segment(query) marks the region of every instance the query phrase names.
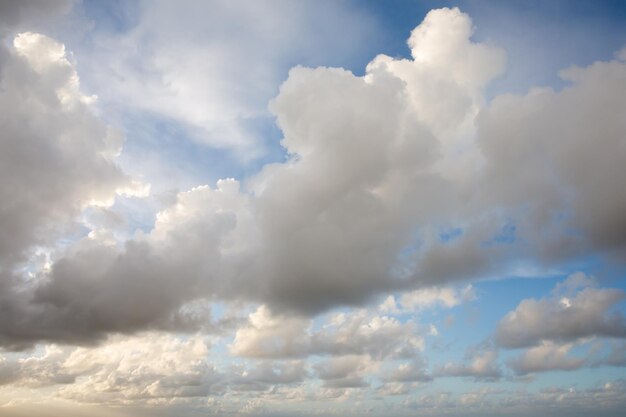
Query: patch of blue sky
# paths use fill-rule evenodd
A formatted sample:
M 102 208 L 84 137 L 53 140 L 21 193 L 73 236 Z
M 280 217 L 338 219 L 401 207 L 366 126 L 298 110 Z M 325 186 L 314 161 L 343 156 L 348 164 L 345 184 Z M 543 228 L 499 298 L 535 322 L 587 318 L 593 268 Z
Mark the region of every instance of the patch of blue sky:
M 488 41 L 503 47 L 507 52 L 507 71 L 503 76 L 493 82 L 488 88 L 487 97 L 505 93 L 523 93 L 535 86 L 547 86 L 558 90 L 568 84 L 558 76 L 559 71 L 573 65 L 586 66 L 598 60 L 613 59 L 614 53 L 626 45 L 626 28 L 623 24 L 626 14 L 626 3 L 620 0 L 585 1 L 581 0 L 554 0 L 549 2 L 537 0 L 525 0 L 476 2 L 466 1 L 449 2 L 458 6 L 472 17 L 475 28 L 475 39 Z
M 503 224 L 498 232 L 494 236 L 487 240 L 482 242 L 481 245 L 483 247 L 490 247 L 495 245 L 508 244 L 512 244 L 516 242 L 516 231 L 517 229 L 515 224 L 509 221 L 508 221 Z
M 624 378 L 624 368 L 613 367 L 613 368 L 604 367 L 600 368 L 583 368 L 569 371 L 557 370 L 535 374 L 536 380 L 532 382 L 532 388 L 538 391 L 543 389 L 555 387 L 572 388 L 576 390 L 582 390 L 592 388 L 599 385 L 603 385 L 608 382 Z
M 119 159 L 127 172 L 145 175 L 149 181 L 151 176 L 157 178 L 162 187 L 176 188 L 181 191 L 200 185 L 207 185 L 214 187 L 217 180 L 224 178 L 235 178 L 241 181 L 259 171 L 262 166 L 270 162 L 284 161 L 284 148 L 273 145 L 280 140 L 280 132 L 271 118 L 254 121 L 255 136 L 266 150 L 261 158 L 243 162 L 234 151 L 230 149 L 207 146 L 192 136 L 186 128 L 177 122 L 146 112 L 138 112 L 121 120 L 127 138 L 122 155 Z
M 464 231 L 462 228 L 458 227 L 453 227 L 455 228 L 450 228 L 442 229 L 439 233 L 439 241 L 442 243 L 447 243 L 453 241 L 462 236 Z
M 138 18 L 138 9 L 140 2 L 139 0 L 108 0 L 104 2 L 97 0 L 82 0 L 72 9 L 72 13 L 82 16 L 93 23 L 95 30 L 110 32 L 122 32 L 130 29 L 137 24 Z

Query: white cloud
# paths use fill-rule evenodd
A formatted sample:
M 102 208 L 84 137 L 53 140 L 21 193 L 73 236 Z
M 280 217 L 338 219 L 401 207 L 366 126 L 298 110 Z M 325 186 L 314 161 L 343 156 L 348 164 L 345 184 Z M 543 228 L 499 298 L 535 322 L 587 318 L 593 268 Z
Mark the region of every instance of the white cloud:
M 311 355 L 328 355 L 332 356 L 351 355 L 365 355 L 378 360 L 389 358 L 406 358 L 415 356 L 418 352 L 424 349 L 424 335 L 428 331 L 411 322 L 403 323 L 392 317 L 373 315 L 364 310 L 353 311 L 349 314 L 340 313 L 332 316 L 318 329 L 313 329 L 311 320 L 303 318 L 272 314 L 265 306 L 261 306 L 254 313 L 250 314 L 248 324 L 238 329 L 230 349 L 233 354 L 252 358 L 276 358 L 305 357 Z
M 434 287 L 416 290 L 404 293 L 400 298 L 400 302 L 403 308 L 409 310 L 416 310 L 431 309 L 436 307 L 451 308 L 456 306 L 465 301 L 469 301 L 475 298 L 474 288 L 469 285 L 463 288 L 456 288 L 446 287 L 442 288 Z
M 54 387 L 57 397 L 87 403 L 114 404 L 134 404 L 139 402 L 167 404 L 177 398 L 204 397 L 219 389 L 217 385 L 224 377 L 207 361 L 208 347 L 202 336 L 189 336 L 184 339 L 162 334 L 144 334 L 132 337 L 120 336 L 112 337 L 100 346 L 73 348 L 51 345 L 47 345 L 43 354 L 23 358 L 13 363 L 17 369 L 14 384 L 35 388 L 40 387 Z

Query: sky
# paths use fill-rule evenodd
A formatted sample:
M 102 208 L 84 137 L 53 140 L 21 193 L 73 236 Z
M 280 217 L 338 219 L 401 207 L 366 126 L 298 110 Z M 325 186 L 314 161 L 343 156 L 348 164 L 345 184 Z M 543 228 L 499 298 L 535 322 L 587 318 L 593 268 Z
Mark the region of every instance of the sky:
M 626 407 L 626 4 L 622 1 L 455 1 L 129 0 L 0 0 L 0 416 L 188 417 L 201 416 L 537 416 L 621 416 Z

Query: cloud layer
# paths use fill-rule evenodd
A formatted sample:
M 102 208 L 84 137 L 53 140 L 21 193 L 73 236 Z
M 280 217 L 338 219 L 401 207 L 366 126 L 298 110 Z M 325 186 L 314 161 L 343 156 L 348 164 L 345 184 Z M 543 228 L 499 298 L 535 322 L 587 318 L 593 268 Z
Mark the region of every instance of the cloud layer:
M 625 106 L 626 64 L 617 60 L 562 72 L 571 85 L 559 92 L 541 88 L 522 96 L 497 97 L 485 108 L 483 88 L 504 70 L 505 52 L 489 44 L 472 42 L 471 20 L 456 8 L 431 11 L 409 37 L 412 59 L 396 59 L 381 54 L 371 61 L 362 77 L 340 68 L 293 68 L 270 107 L 283 133 L 288 161 L 268 165 L 242 184 L 232 179 L 220 180 L 215 188 L 200 186 L 177 195 L 175 203 L 158 213 L 153 230 L 138 233 L 126 242 L 116 242 L 106 230 L 95 230 L 30 274 L 38 278 L 24 288 L 25 274 L 17 267 L 26 251 L 55 241 L 59 227 L 68 227 L 86 205 L 111 204 L 117 193 L 132 192 L 133 182 L 114 164 L 121 138 L 97 119 L 89 109 L 90 98 L 80 93 L 77 73 L 61 45 L 42 35 L 27 33 L 16 36 L 13 48 L 2 52 L 4 119 L 2 204 L 0 254 L 3 260 L 4 312 L 0 325 L 1 344 L 19 346 L 43 340 L 89 342 L 112 332 L 131 332 L 147 329 L 197 329 L 201 322 L 188 306 L 201 299 L 264 303 L 271 312 L 313 315 L 340 305 L 362 305 L 385 293 L 510 274 L 521 264 L 553 265 L 584 253 L 615 256 L 623 252 L 624 194 L 624 125 L 619 116 Z M 587 310 L 590 304 L 608 307 L 621 299 L 621 292 L 586 289 L 573 300 L 573 308 L 592 321 L 578 323 L 587 329 L 578 331 L 556 323 L 543 334 L 539 325 L 519 336 L 510 336 L 504 327 L 498 330 L 498 340 L 505 347 L 528 346 L 547 336 L 567 338 L 593 333 L 605 336 L 621 335 L 621 321 L 603 316 L 603 310 Z M 419 300 L 430 295 L 444 304 L 454 303 L 453 296 L 436 289 L 404 294 L 401 304 L 437 303 Z M 528 301 L 510 321 L 529 319 L 543 304 Z

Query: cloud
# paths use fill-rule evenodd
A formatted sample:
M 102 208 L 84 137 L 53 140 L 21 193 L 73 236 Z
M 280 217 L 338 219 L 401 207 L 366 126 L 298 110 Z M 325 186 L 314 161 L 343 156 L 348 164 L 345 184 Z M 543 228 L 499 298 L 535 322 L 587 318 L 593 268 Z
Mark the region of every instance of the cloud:
M 469 285 L 462 289 L 457 289 L 448 287 L 444 288 L 428 288 L 416 290 L 404 293 L 401 297 L 401 304 L 403 308 L 410 310 L 415 310 L 430 309 L 439 306 L 446 308 L 452 308 L 462 303 L 462 302 L 471 300 L 475 298 L 473 286 Z
M 34 245 L 49 244 L 85 206 L 92 204 L 106 204 L 115 197 L 117 191 L 132 184 L 116 165 L 113 159 L 119 152 L 122 140 L 121 135 L 101 122 L 90 110 L 89 103 L 94 99 L 80 93 L 78 76 L 73 64 L 67 58 L 64 46 L 42 35 L 28 32 L 16 36 L 10 49 L 2 46 L 0 64 L 2 72 L 0 95 L 0 123 L 3 133 L 0 143 L 0 175 L 2 179 L 0 186 L 0 261 L 3 265 L 3 272 L 7 273 L 15 262 L 21 260 L 25 250 Z
M 573 85 L 559 92 L 538 89 L 524 96 L 500 96 L 485 109 L 482 89 L 504 69 L 504 52 L 495 46 L 472 41 L 471 19 L 457 9 L 431 10 L 409 39 L 412 60 L 377 55 L 361 77 L 341 68 L 293 68 L 269 107 L 282 131 L 287 161 L 267 165 L 246 181 L 220 180 L 215 187 L 200 186 L 177 195 L 175 202 L 158 213 L 154 227 L 120 243 L 100 229 L 54 256 L 31 284 L 17 290 L 27 279 L 18 271 L 2 271 L 4 313 L 0 321 L 0 344 L 18 348 L 44 340 L 86 343 L 101 340 L 109 333 L 131 333 L 147 329 L 198 330 L 203 320 L 190 312 L 188 306 L 213 300 L 262 304 L 267 308 L 256 324 L 241 329 L 233 349 L 243 355 L 300 357 L 308 352 L 370 355 L 374 357 L 412 355 L 421 341 L 407 336 L 415 326 L 386 316 L 366 317 L 358 315 L 333 328 L 303 336 L 295 324 L 338 306 L 364 306 L 383 294 L 406 292 L 405 301 L 414 306 L 451 305 L 464 296 L 446 292 L 450 283 L 494 276 L 506 276 L 520 265 L 559 262 L 582 253 L 615 254 L 621 250 L 623 213 L 621 173 L 623 126 L 617 116 L 624 103 L 620 88 L 626 65 L 616 60 L 564 72 Z M 15 201 L 1 214 L 0 256 L 15 258 L 53 234 L 48 230 L 69 221 L 87 205 L 108 203 L 130 183 L 112 160 L 121 143 L 88 109 L 89 98 L 80 94 L 77 74 L 60 44 L 39 35 L 26 34 L 3 61 L 4 95 L 39 86 L 33 96 L 46 112 L 28 111 L 11 101 L 3 123 L 10 131 L 24 128 L 15 121 L 35 117 L 27 140 L 2 141 L 25 155 L 3 162 L 2 202 Z M 521 314 L 504 319 L 496 335 L 504 347 L 530 346 L 545 338 L 573 338 L 591 334 L 620 336 L 624 330 L 620 316 L 605 317 L 605 311 L 622 297 L 621 291 L 586 288 L 571 299 L 575 310 L 590 321 L 558 329 L 555 323 L 565 315 L 544 305 L 550 302 L 528 300 L 517 308 Z M 513 334 L 505 324 L 535 325 L 535 311 L 556 313 L 527 334 Z M 167 9 L 197 19 L 193 9 L 176 10 L 174 5 L 145 11 L 163 20 Z M 178 70 L 184 60 L 174 53 L 164 65 Z M 270 325 L 276 316 L 294 318 L 285 328 Z M 205 90 L 187 85 L 175 87 L 192 95 Z M 170 86 L 187 79 L 184 68 Z M 444 240 L 441 230 L 459 230 Z M 204 102 L 206 97 L 186 97 L 179 99 Z M 158 105 L 179 109 L 168 99 Z M 131 42 L 142 38 L 140 26 Z M 168 46 L 176 51 L 176 38 Z M 140 98 L 153 102 L 151 94 Z
M 481 197 L 488 203 L 495 202 L 512 210 L 521 210 L 517 216 L 518 235 L 532 247 L 539 258 L 547 260 L 561 259 L 591 252 L 611 253 L 619 257 L 624 252 L 626 219 L 624 215 L 626 188 L 619 179 L 623 174 L 626 151 L 623 146 L 624 127 L 620 115 L 625 111 L 624 88 L 626 77 L 626 63 L 619 60 L 605 62 L 597 62 L 585 68 L 572 67 L 560 72 L 561 77 L 570 84 L 561 91 L 555 91 L 549 88 L 535 88 L 524 96 L 506 95 L 495 98 L 478 118 L 479 143 L 486 162 Z
M 339 313 L 332 316 L 318 329 L 313 329 L 312 323 L 309 319 L 271 314 L 267 307 L 262 306 L 249 316 L 248 324 L 238 329 L 230 349 L 233 354 L 246 357 L 259 358 L 278 358 L 305 357 L 311 355 L 327 355 L 331 356 L 352 355 L 364 355 L 379 360 L 390 358 L 406 358 L 415 356 L 419 351 L 424 349 L 424 340 L 420 333 L 426 334 L 426 330 L 410 322 L 402 323 L 393 317 L 373 315 L 364 310 L 354 311 L 349 314 Z
M 234 391 L 265 391 L 278 385 L 296 385 L 302 383 L 309 376 L 304 361 L 264 362 L 254 368 L 244 370 L 240 373 L 231 371 L 234 375 L 230 377 L 229 384 Z
M 434 373 L 437 376 L 468 377 L 472 377 L 476 380 L 484 380 L 489 381 L 498 380 L 502 374 L 500 367 L 497 361 L 498 352 L 494 350 L 476 351 L 469 359 L 469 363 L 456 363 L 450 362 L 437 368 Z
M 181 126 L 188 136 L 201 143 L 214 147 L 232 150 L 243 159 L 257 158 L 263 154 L 267 142 L 260 133 L 259 122 L 268 123 L 267 101 L 275 94 L 277 86 L 296 59 L 301 63 L 344 62 L 346 56 L 353 56 L 376 39 L 375 21 L 365 13 L 351 6 L 330 1 L 319 2 L 315 4 L 262 0 L 252 5 L 241 1 L 211 1 L 184 0 L 175 4 L 165 1 L 140 1 L 123 9 L 121 31 L 109 32 L 98 27 L 88 33 L 90 49 L 77 51 L 88 66 L 90 80 L 103 100 L 119 112 L 144 111 Z M 108 62 L 106 66 L 96 65 L 101 62 Z
M 518 374 L 523 375 L 530 373 L 542 372 L 554 370 L 564 370 L 569 371 L 577 369 L 583 366 L 585 362 L 585 358 L 572 357 L 568 355 L 574 344 L 566 344 L 560 345 L 549 342 L 545 342 L 540 345 L 533 347 L 527 350 L 520 356 L 511 360 L 508 365 Z
M 254 313 L 250 314 L 248 325 L 238 329 L 230 349 L 234 355 L 262 358 L 273 357 L 299 357 L 306 356 L 310 349 L 310 332 L 308 328 L 310 324 L 309 320 L 296 317 L 273 317 L 267 307 L 261 306 Z
M 626 319 L 618 312 L 612 311 L 613 307 L 625 298 L 626 294 L 621 289 L 597 288 L 589 286 L 588 281 L 582 274 L 578 273 L 569 277 L 565 282 L 557 286 L 551 297 L 540 299 L 525 299 L 518 305 L 516 309 L 508 313 L 499 323 L 495 335 L 496 342 L 501 346 L 509 348 L 529 347 L 539 345 L 542 341 L 571 342 L 592 336 L 626 338 Z M 560 292 L 560 290 L 569 289 L 569 294 Z M 573 287 L 575 292 L 571 293 Z M 581 282 L 584 286 L 580 287 Z
M 120 405 L 142 403 L 167 403 L 177 398 L 204 397 L 218 391 L 218 385 L 224 377 L 207 361 L 208 347 L 202 336 L 191 336 L 183 340 L 173 336 L 153 333 L 130 337 L 113 337 L 99 347 L 76 348 L 48 345 L 42 355 L 22 358 L 12 363 L 16 369 L 13 384 L 17 386 L 38 387 L 55 387 L 58 397 L 86 403 L 115 404 Z
M 98 234 L 89 236 L 72 246 L 72 251 L 54 263 L 41 281 L 29 291 L 10 294 L 14 297 L 5 306 L 5 313 L 0 321 L 5 344 L 19 347 L 39 340 L 64 341 L 83 343 L 97 340 L 112 332 L 129 333 L 146 329 L 195 330 L 210 322 L 210 311 L 193 307 L 201 294 L 207 294 L 206 287 L 226 278 L 227 268 L 223 263 L 228 257 L 239 258 L 241 248 L 235 246 L 230 238 L 240 232 L 230 212 L 243 205 L 236 181 L 222 180 L 216 190 L 201 187 L 179 195 L 177 204 L 159 214 L 154 229 L 147 235 L 139 233 L 137 239 L 128 241 L 122 248 L 100 239 Z M 211 204 L 215 211 L 206 211 Z
M 371 372 L 374 365 L 366 356 L 349 355 L 340 357 L 328 359 L 314 365 L 317 377 L 324 381 L 324 387 L 331 388 L 361 388 L 369 386 L 369 383 L 363 378 Z
M 40 282 L 10 302 L 2 326 L 3 344 L 18 346 L 42 340 L 88 341 L 98 339 L 111 332 L 131 332 L 149 328 L 168 328 L 184 304 L 203 298 L 262 301 L 273 310 L 316 313 L 340 304 L 361 304 L 383 291 L 406 287 L 413 261 L 408 260 L 405 273 L 397 264 L 397 253 L 412 240 L 414 227 L 440 208 L 443 201 L 436 191 L 446 182 L 430 171 L 439 146 L 432 126 L 415 118 L 416 106 L 410 76 L 413 72 L 443 79 L 450 75 L 427 62 L 402 60 L 403 72 L 398 76 L 393 73 L 394 60 L 379 57 L 382 61 L 369 68 L 365 77 L 357 77 L 343 69 L 294 67 L 271 107 L 285 136 L 282 143 L 292 157 L 286 163 L 267 166 L 249 181 L 248 190 L 241 190 L 237 181 L 221 180 L 215 190 L 205 186 L 179 194 L 175 204 L 159 213 L 153 230 L 119 245 L 112 245 L 97 232 L 73 247 L 43 272 Z M 99 164 L 126 180 L 114 165 L 70 154 L 62 166 L 90 166 L 85 176 L 88 183 L 106 185 L 106 178 L 95 178 Z M 67 86 L 57 90 L 63 99 L 83 103 L 87 98 L 77 95 L 77 76 L 69 63 L 62 64 L 69 68 Z M 111 194 L 93 196 L 100 188 L 91 186 L 86 190 L 77 190 L 75 198 L 84 204 L 111 198 Z M 460 92 L 473 97 L 481 80 L 451 83 L 451 96 Z M 63 56 L 63 47 L 57 44 L 56 54 L 31 55 L 34 67 Z M 449 20 L 470 21 L 456 9 L 434 12 Z M 457 46 L 472 45 L 464 31 L 449 34 Z M 104 147 L 96 155 L 113 156 L 115 149 Z M 40 221 L 51 212 L 49 203 L 46 211 L 31 216 Z M 17 224 L 10 216 L 2 216 L 9 225 Z M 421 195 L 429 195 L 429 203 L 421 204 Z M 103 145 L 113 146 L 111 140 L 100 139 Z M 437 30 L 427 24 L 420 31 Z M 59 212 L 71 213 L 67 204 Z M 19 328 L 14 317 L 22 317 Z M 472 51 L 466 58 L 475 59 Z
M 394 370 L 383 376 L 383 380 L 390 382 L 428 382 L 434 380 L 427 370 L 425 361 L 420 358 L 417 358 L 410 362 L 401 364 L 396 368 Z
M 44 2 L 40 2 L 36 0 L 24 0 L 20 1 L 4 1 L 0 3 L 0 36 L 4 36 L 9 31 L 21 30 L 24 28 L 32 28 L 33 25 L 39 25 L 46 21 L 52 20 L 68 12 L 74 4 L 76 0 L 52 0 Z

